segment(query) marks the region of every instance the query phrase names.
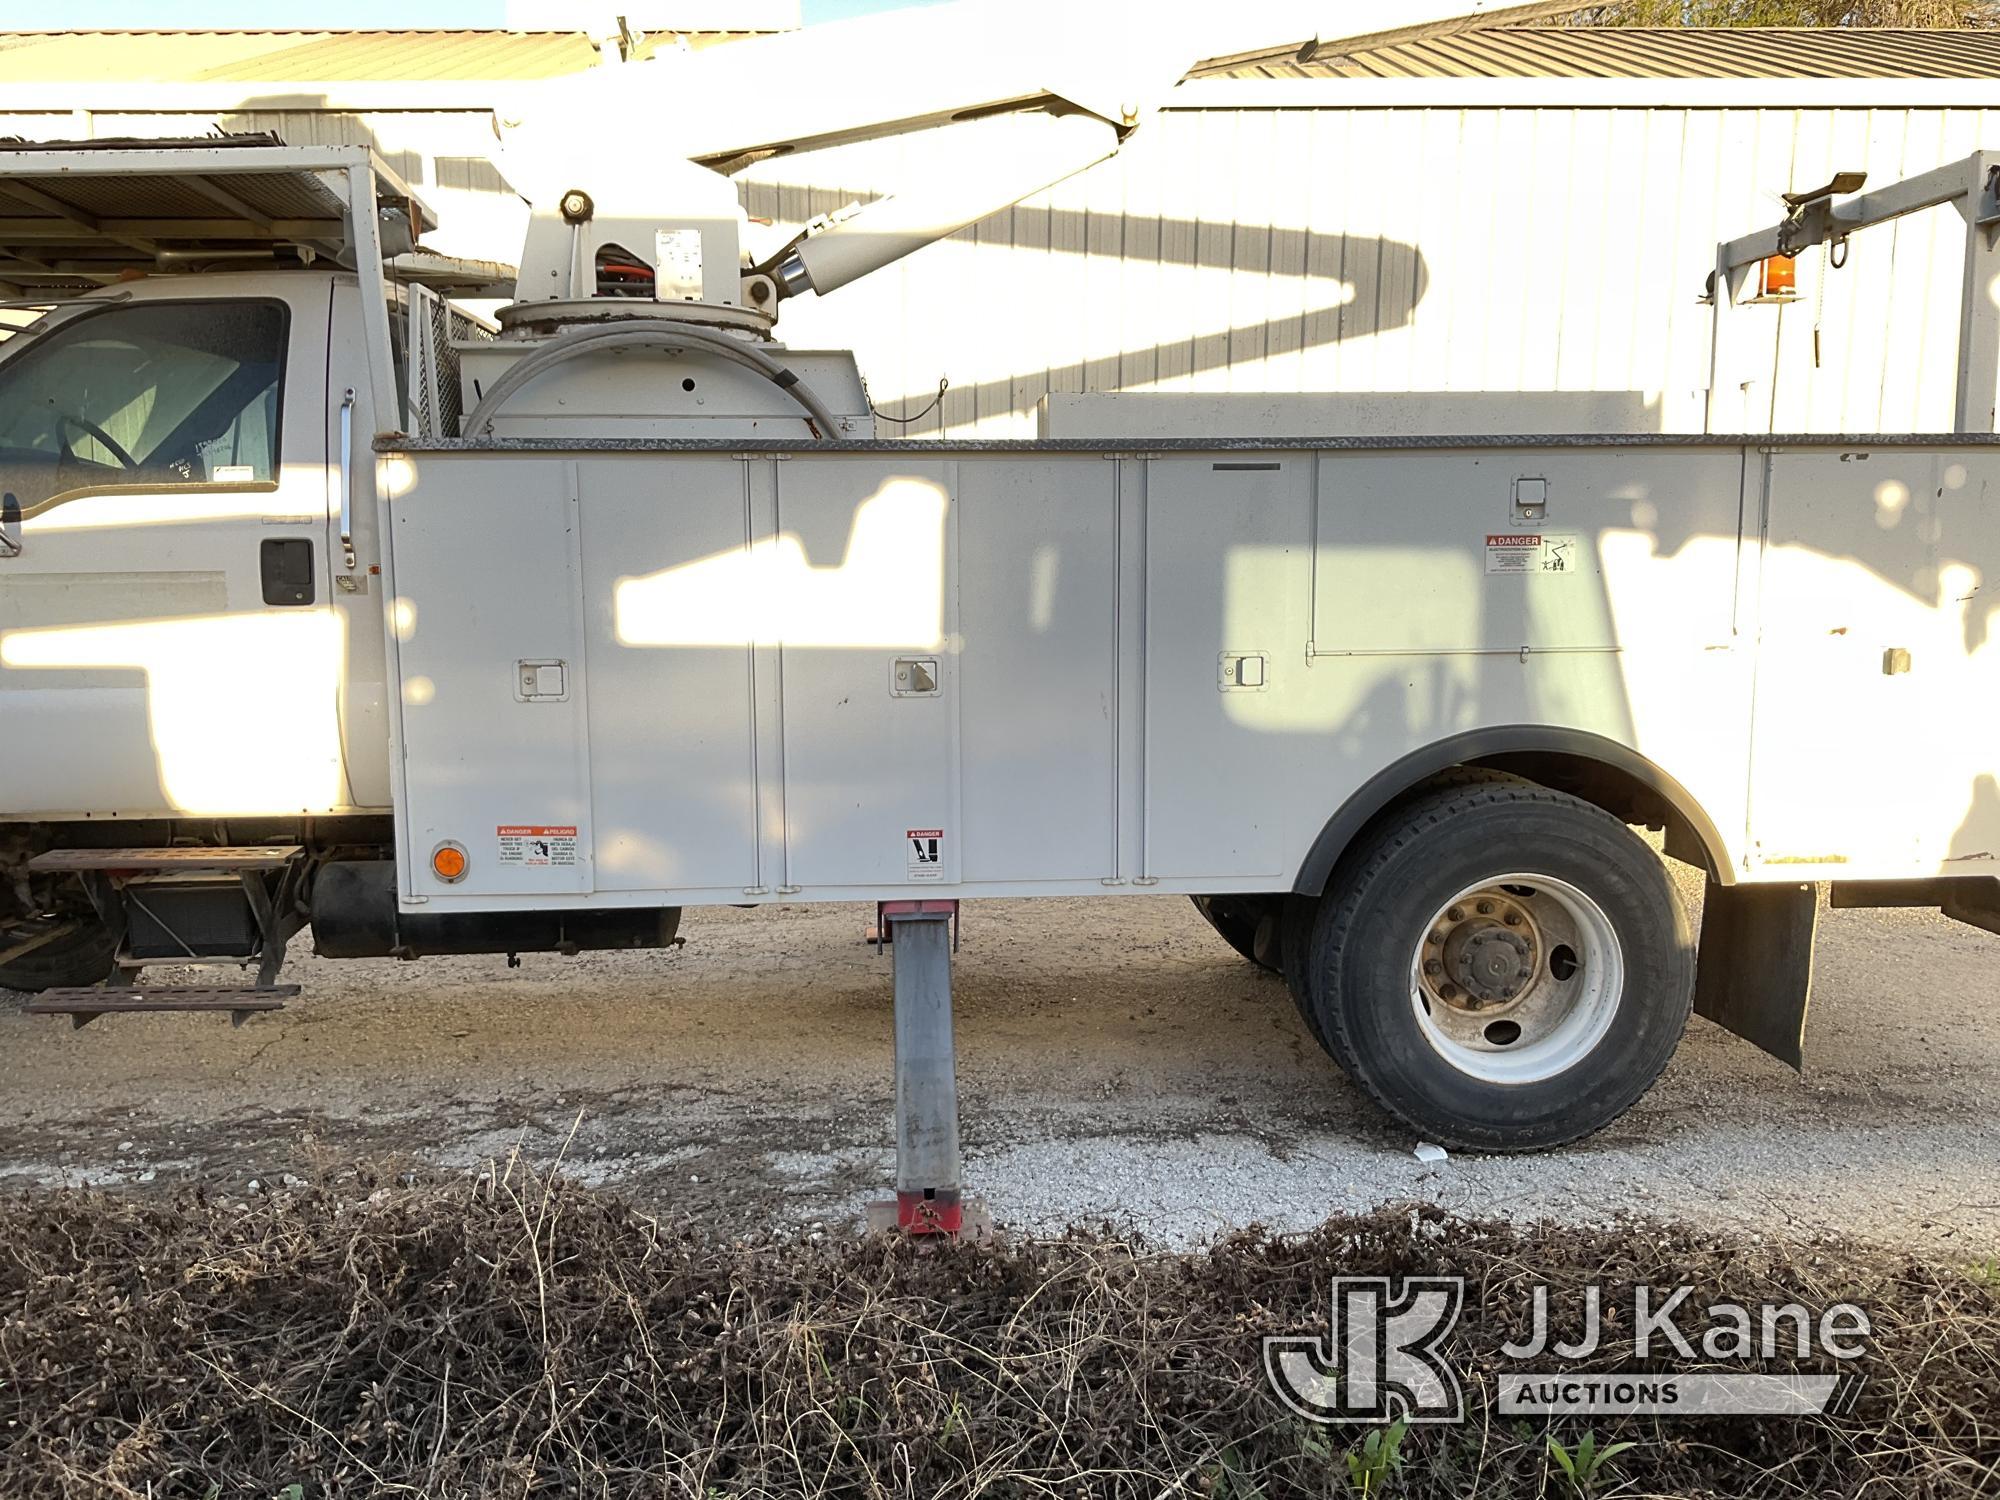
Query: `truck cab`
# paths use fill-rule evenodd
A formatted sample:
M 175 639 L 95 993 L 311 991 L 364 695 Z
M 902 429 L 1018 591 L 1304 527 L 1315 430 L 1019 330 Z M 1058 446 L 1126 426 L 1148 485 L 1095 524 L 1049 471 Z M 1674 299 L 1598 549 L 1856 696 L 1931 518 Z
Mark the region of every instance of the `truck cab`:
M 0 354 L 0 498 L 6 534 L 0 549 L 0 734 L 10 746 L 7 812 L 41 819 L 321 817 L 388 805 L 379 591 L 373 579 L 373 468 L 366 451 L 369 382 L 356 277 L 332 269 L 151 277 L 67 301 L 9 338 Z
M 314 869 L 332 849 L 366 862 L 388 846 L 391 788 L 385 635 L 371 436 L 403 425 L 403 357 L 395 346 L 413 310 L 423 331 L 427 402 L 457 388 L 445 345 L 459 321 L 436 291 L 511 285 L 511 267 L 434 255 L 416 248 L 436 217 L 370 149 L 288 146 L 267 135 L 192 140 L 10 143 L 0 149 L 0 175 L 18 206 L 0 243 L 0 733 L 10 752 L 0 795 L 0 986 L 39 992 L 111 980 L 135 1009 L 145 963 L 177 960 L 252 964 L 267 988 L 306 917 Z

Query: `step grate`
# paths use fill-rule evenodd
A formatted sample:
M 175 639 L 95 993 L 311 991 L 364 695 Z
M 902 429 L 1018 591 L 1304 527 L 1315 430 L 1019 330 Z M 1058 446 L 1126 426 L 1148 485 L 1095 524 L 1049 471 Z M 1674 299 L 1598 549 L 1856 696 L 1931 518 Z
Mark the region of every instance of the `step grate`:
M 252 1015 L 284 1009 L 284 1001 L 297 996 L 302 988 L 296 984 L 258 987 L 185 987 L 136 985 L 125 987 L 51 988 L 22 1008 L 26 1015 L 69 1015 L 77 1029 L 102 1015 L 128 1013 L 215 1012 L 230 1014 L 233 1025 L 240 1025 Z

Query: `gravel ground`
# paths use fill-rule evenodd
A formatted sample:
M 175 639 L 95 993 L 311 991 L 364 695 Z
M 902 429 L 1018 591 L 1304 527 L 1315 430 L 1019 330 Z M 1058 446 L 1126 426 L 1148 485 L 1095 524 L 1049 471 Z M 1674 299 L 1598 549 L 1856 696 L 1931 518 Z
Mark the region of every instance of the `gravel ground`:
M 1181 898 L 969 903 L 956 975 L 966 1177 L 1000 1224 L 1031 1232 L 1105 1218 L 1166 1244 L 1190 1245 L 1254 1221 L 1286 1228 L 1412 1196 L 1464 1211 L 1594 1222 L 1628 1209 L 1787 1234 L 1832 1229 L 1967 1259 L 2000 1253 L 1999 939 L 1921 911 L 1825 912 L 1805 1078 L 1697 1018 L 1661 1085 L 1619 1123 L 1583 1145 L 1540 1157 L 1416 1160 L 1414 1139 L 1376 1113 L 1306 1036 L 1280 984 L 1234 956 Z M 816 1222 L 844 1230 L 890 1182 L 890 961 L 862 942 L 863 907 L 693 911 L 676 953 L 474 959 L 332 963 L 300 951 L 283 974 L 306 990 L 287 1010 L 232 1030 L 220 1017 L 110 1017 L 81 1031 L 0 1004 L 0 1086 L 15 1104 L 0 1136 L 0 1184 L 92 1183 L 154 1191 L 196 1179 L 234 1193 L 358 1154 L 468 1171 L 517 1147 L 665 1215 L 694 1215 L 726 1231 Z

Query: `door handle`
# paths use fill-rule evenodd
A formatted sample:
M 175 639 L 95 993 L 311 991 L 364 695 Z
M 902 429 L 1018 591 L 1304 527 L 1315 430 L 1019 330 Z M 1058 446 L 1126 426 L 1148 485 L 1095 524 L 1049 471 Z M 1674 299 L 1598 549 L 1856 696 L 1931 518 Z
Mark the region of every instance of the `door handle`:
M 21 532 L 22 512 L 16 495 L 10 491 L 0 495 L 0 558 L 19 557 L 25 548 Z
M 310 606 L 316 602 L 316 584 L 314 576 L 312 541 L 301 538 L 266 538 L 260 544 L 260 573 L 263 603 L 270 606 Z
M 339 419 L 339 539 L 344 559 L 344 572 L 352 574 L 357 566 L 353 543 L 352 466 L 352 444 L 353 414 L 356 401 L 355 388 L 346 388 L 342 400 Z

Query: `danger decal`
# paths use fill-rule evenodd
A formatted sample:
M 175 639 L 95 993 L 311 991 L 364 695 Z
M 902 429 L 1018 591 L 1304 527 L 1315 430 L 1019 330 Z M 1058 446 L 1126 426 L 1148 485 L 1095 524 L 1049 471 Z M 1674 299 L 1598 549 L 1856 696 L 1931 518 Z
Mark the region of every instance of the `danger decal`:
M 526 868 L 574 866 L 577 862 L 577 844 L 578 830 L 575 825 L 502 825 L 497 828 L 499 864 Z
M 1576 571 L 1580 564 L 1578 538 L 1573 534 L 1512 533 L 1485 535 L 1485 571 L 1487 575 L 1545 573 L 1560 574 Z
M 911 882 L 937 882 L 943 880 L 943 863 L 946 835 L 943 829 L 910 829 L 905 833 L 906 879 Z

